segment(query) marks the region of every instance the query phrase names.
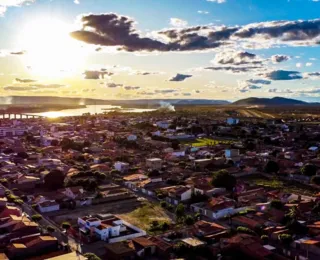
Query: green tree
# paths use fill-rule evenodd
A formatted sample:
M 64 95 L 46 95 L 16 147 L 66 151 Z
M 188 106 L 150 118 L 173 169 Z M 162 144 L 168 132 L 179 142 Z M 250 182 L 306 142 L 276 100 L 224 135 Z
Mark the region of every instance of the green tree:
M 85 257 L 89 260 L 101 260 L 101 258 L 100 258 L 96 255 L 93 253 L 88 253 L 84 254 L 84 256 Z
M 214 187 L 218 187 L 225 188 L 230 191 L 231 190 L 236 186 L 236 178 L 229 173 L 225 170 L 221 170 L 214 173 L 212 178 L 211 183 Z
M 184 216 L 185 212 L 185 206 L 182 204 L 180 202 L 176 208 L 175 212 L 177 219 L 180 219 Z
M 65 176 L 63 172 L 57 169 L 53 169 L 55 170 L 50 171 L 50 173 L 46 175 L 45 175 L 44 179 L 44 183 L 47 188 L 54 190 L 58 189 L 63 187 L 64 183 Z
M 71 226 L 72 225 L 68 222 L 63 222 L 61 225 L 62 228 L 68 230 Z
M 270 160 L 270 162 L 269 160 L 265 166 L 265 172 L 268 173 L 277 173 L 279 170 L 279 166 L 277 162 Z
M 270 203 L 270 207 L 272 208 L 279 209 L 279 210 L 283 208 L 283 203 L 279 200 L 272 200 Z
M 55 228 L 51 226 L 47 226 L 47 228 L 46 228 L 48 232 L 55 232 Z
M 304 165 L 301 169 L 301 173 L 306 176 L 311 177 L 316 175 L 317 170 L 317 166 L 312 164 L 308 164 Z
M 278 238 L 283 245 L 287 247 L 290 245 L 293 240 L 292 236 L 289 234 L 280 234 L 278 237 Z
M 184 223 L 187 225 L 193 225 L 195 222 L 195 218 L 193 216 L 189 215 L 187 215 L 184 220 Z
M 31 219 L 35 222 L 39 222 L 42 218 L 43 217 L 39 214 L 34 214 L 36 215 L 32 215 Z
M 316 175 L 311 178 L 311 183 L 316 185 L 320 185 L 320 175 Z

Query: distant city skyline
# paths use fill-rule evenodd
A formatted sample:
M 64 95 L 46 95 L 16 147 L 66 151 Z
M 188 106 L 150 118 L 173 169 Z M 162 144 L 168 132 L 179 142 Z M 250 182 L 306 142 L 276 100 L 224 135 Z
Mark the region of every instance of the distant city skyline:
M 0 96 L 34 95 L 110 99 L 159 99 L 178 98 L 234 100 L 253 96 L 258 97 L 270 97 L 279 96 L 310 101 L 320 101 L 320 1 L 314 0 L 144 0 L 0 0 Z

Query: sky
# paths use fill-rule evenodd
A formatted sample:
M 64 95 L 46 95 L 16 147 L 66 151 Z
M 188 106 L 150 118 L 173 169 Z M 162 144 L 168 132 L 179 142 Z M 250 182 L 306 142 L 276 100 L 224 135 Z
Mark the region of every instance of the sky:
M 211 99 L 232 101 L 249 97 L 273 97 L 278 96 L 311 101 L 320 101 L 320 0 L 0 0 L 0 96 L 39 96 L 86 97 L 104 99 Z

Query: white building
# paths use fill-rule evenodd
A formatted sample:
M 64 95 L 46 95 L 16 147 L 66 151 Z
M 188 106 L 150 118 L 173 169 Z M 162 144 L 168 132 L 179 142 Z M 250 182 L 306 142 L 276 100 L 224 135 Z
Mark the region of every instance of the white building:
M 57 211 L 60 210 L 60 206 L 56 201 L 52 200 L 47 200 L 49 201 L 45 201 L 38 204 L 39 211 L 42 213 L 49 212 Z
M 239 124 L 240 120 L 236 118 L 227 118 L 226 123 L 229 125 L 235 125 Z
M 124 162 L 115 162 L 114 167 L 117 171 L 122 172 L 122 173 L 128 171 L 129 167 L 129 164 Z
M 137 140 L 137 136 L 133 134 L 130 134 L 127 138 L 128 141 L 136 141 Z
M 21 128 L 5 127 L 0 127 L 0 137 L 4 137 L 19 136 L 23 136 L 26 131 L 27 133 L 27 129 L 25 128 Z

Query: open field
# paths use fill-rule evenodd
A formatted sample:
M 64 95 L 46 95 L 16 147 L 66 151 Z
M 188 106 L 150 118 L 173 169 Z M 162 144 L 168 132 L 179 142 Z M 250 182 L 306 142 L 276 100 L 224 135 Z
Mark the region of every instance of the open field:
M 165 211 L 165 210 L 158 205 L 153 203 L 147 202 L 145 202 L 142 206 L 129 213 L 118 215 L 122 218 L 128 222 L 144 230 L 149 230 L 152 222 L 154 221 L 172 223 L 172 221 L 169 216 Z
M 262 176 L 254 175 L 256 176 L 245 177 L 238 179 L 241 180 L 251 182 L 259 186 L 269 189 L 278 189 L 288 193 L 294 193 L 309 196 L 313 196 L 314 194 L 318 192 L 314 190 L 306 185 L 292 182 L 285 182 L 277 178 L 271 179 L 267 179 Z

